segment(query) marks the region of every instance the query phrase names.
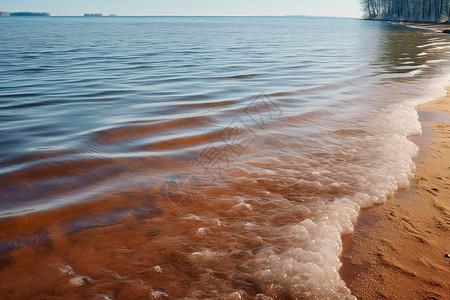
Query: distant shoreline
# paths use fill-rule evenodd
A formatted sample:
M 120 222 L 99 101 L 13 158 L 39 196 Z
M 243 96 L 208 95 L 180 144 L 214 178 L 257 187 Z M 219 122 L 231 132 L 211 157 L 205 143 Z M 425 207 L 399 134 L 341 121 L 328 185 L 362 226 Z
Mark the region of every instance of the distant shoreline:
M 416 28 L 420 28 L 424 29 L 433 30 L 437 32 L 448 33 L 450 33 L 450 24 L 446 23 L 434 23 L 414 22 L 394 22 L 395 24 L 407 26 Z
M 406 26 L 414 28 L 424 29 L 431 30 L 442 33 L 450 33 L 450 23 L 446 23 L 440 22 L 442 23 L 429 22 L 401 21 L 397 21 L 378 19 L 365 19 L 363 20 L 372 21 L 377 21 L 388 22 L 394 24 Z
M 140 17 L 157 17 L 161 18 L 166 17 L 173 17 L 180 18 L 178 17 L 193 18 L 213 18 L 211 17 L 218 18 L 319 18 L 342 19 L 354 19 L 363 20 L 362 18 L 356 17 L 332 16 L 321 16 L 299 15 L 127 15 L 105 14 L 99 14 L 103 17 L 127 17 L 131 18 Z M 87 14 L 73 15 L 52 15 L 51 13 L 47 13 L 49 14 L 44 16 L 57 17 L 83 17 Z M 2 15 L 2 13 L 12 14 L 12 13 L 0 11 L 0 17 L 7 15 Z M 10 15 L 13 16 L 19 16 L 17 15 Z M 32 15 L 35 16 L 40 16 L 38 15 Z
M 23 16 L 43 16 L 47 17 L 51 16 L 51 14 L 47 12 L 7 12 L 1 11 L 0 14 L 0 16 L 6 17 Z

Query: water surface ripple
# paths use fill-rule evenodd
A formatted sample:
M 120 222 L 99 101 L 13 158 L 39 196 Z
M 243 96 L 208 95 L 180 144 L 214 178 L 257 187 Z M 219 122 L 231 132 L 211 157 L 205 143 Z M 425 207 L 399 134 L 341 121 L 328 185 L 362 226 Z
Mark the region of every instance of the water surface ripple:
M 414 106 L 442 95 L 447 81 L 450 38 L 444 35 L 380 22 L 326 18 L 193 17 L 41 18 L 0 18 L 0 293 L 4 299 L 46 298 L 169 299 L 339 299 L 353 298 L 339 275 L 342 234 L 351 233 L 360 208 L 383 202 L 398 189 L 407 187 L 412 176 L 417 148 L 407 137 L 422 132 Z

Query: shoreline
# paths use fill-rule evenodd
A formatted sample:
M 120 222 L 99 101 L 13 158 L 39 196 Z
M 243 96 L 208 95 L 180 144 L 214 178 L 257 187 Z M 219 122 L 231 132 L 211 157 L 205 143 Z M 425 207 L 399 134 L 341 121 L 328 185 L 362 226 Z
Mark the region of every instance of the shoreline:
M 353 234 L 343 237 L 342 267 L 340 273 L 347 286 L 358 299 L 447 299 L 450 288 L 450 258 L 445 256 L 450 253 L 450 174 L 450 93 L 442 98 L 417 107 L 424 133 L 411 139 L 420 147 L 419 155 L 415 158 L 416 170 L 409 189 L 398 191 L 395 196 L 384 203 L 361 211 Z
M 392 22 L 398 25 L 403 25 L 405 26 L 417 28 L 431 30 L 442 33 L 444 33 L 444 31 L 449 30 L 450 32 L 450 24 L 444 23 L 433 23 L 415 22 L 398 21 L 396 22 Z

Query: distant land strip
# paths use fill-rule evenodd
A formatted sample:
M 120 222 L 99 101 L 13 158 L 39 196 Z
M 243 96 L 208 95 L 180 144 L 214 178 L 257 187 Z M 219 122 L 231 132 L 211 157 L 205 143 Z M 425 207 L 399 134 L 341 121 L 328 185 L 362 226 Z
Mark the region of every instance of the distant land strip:
M 51 16 L 51 13 L 45 12 L 12 12 L 0 11 L 0 17 L 19 16 Z M 85 13 L 84 16 L 87 17 L 102 17 L 105 16 L 101 13 Z M 118 16 L 115 14 L 110 14 L 107 16 L 112 17 Z
M 0 16 L 51 16 L 51 14 L 47 12 L 8 12 L 0 11 Z

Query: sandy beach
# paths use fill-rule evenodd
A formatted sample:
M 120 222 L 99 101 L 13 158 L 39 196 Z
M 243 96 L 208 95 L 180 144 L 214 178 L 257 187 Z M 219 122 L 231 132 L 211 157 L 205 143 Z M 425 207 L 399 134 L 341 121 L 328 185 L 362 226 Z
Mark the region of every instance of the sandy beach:
M 424 132 L 421 137 L 414 137 L 413 141 L 420 146 L 420 152 L 416 160 L 416 168 L 415 176 L 409 189 L 399 192 L 385 203 L 362 211 L 354 233 L 344 238 L 344 251 L 342 255 L 343 266 L 341 273 L 352 293 L 360 299 L 450 299 L 450 259 L 446 255 L 450 254 L 450 115 L 450 94 L 439 100 L 417 107 Z

